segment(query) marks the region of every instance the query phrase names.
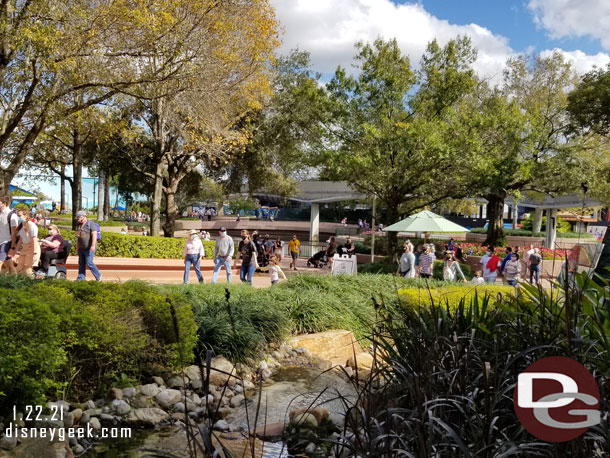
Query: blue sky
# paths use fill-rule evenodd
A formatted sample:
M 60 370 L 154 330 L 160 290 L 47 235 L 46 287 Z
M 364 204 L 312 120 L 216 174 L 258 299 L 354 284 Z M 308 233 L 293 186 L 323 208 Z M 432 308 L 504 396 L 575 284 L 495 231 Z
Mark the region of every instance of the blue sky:
M 412 62 L 417 63 L 429 40 L 436 39 L 442 44 L 458 35 L 469 35 L 479 52 L 474 67 L 477 73 L 501 85 L 502 71 L 507 58 L 523 53 L 544 55 L 558 50 L 571 62 L 578 73 L 589 71 L 594 65 L 605 67 L 610 61 L 610 0 L 424 0 L 418 1 L 396 0 L 270 0 L 283 31 L 280 53 L 285 53 L 297 47 L 310 52 L 312 68 L 324 74 L 327 80 L 339 64 L 350 71 L 356 41 L 371 41 L 380 36 L 386 39 L 396 38 L 403 52 L 411 57 Z M 34 180 L 15 179 L 13 183 L 26 188 L 37 186 L 54 199 L 59 199 L 59 184 L 52 185 Z M 93 196 L 92 184 L 89 179 L 84 185 L 84 193 L 91 203 Z

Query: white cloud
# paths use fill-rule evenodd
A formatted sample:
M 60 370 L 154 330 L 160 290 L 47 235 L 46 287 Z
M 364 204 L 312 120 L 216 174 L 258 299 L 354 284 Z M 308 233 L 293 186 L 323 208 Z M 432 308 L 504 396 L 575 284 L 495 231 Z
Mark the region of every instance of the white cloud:
M 371 42 L 380 36 L 386 39 L 396 38 L 403 52 L 409 56 L 414 64 L 418 62 L 428 43 L 436 38 L 442 45 L 458 35 L 467 35 L 471 37 L 473 44 L 479 51 L 479 57 L 474 67 L 482 76 L 500 78 L 505 59 L 513 53 L 505 37 L 493 34 L 490 30 L 475 24 L 456 25 L 437 18 L 427 12 L 421 4 L 397 4 L 390 0 L 270 0 L 276 10 L 277 16 L 285 31 L 283 44 L 280 51 L 284 53 L 295 47 L 311 52 L 312 68 L 323 73 L 333 73 L 339 64 L 350 70 L 355 52 L 354 43 L 360 40 Z
M 603 47 L 610 50 L 610 2 L 606 0 L 529 0 L 528 7 L 533 12 L 536 23 L 548 31 L 551 38 L 586 37 L 591 37 L 600 40 Z
M 476 24 L 457 25 L 438 18 L 426 11 L 421 3 L 398 4 L 393 0 L 270 0 L 276 11 L 277 17 L 284 30 L 283 42 L 280 52 L 285 53 L 297 47 L 311 53 L 311 62 L 314 70 L 324 73 L 333 73 L 339 64 L 351 72 L 355 51 L 354 44 L 358 41 L 371 42 L 380 36 L 385 39 L 396 38 L 402 50 L 416 65 L 429 42 L 436 38 L 441 45 L 460 35 L 469 35 L 478 51 L 478 58 L 473 67 L 480 76 L 491 79 L 493 83 L 501 83 L 503 68 L 508 57 L 518 54 L 509 45 L 508 39 Z M 561 51 L 572 62 L 579 73 L 590 70 L 593 65 L 604 66 L 610 58 L 607 54 L 588 55 L 580 51 Z M 579 3 L 572 0 L 530 0 L 530 5 L 557 3 Z M 536 50 L 529 47 L 524 53 L 530 54 Z M 553 51 L 540 51 L 543 56 Z M 591 3 L 596 3 L 591 0 L 582 0 Z
M 573 51 L 567 51 L 557 48 L 551 50 L 545 50 L 540 53 L 541 57 L 546 57 L 557 51 L 561 53 L 567 61 L 571 62 L 573 67 L 578 74 L 583 74 L 593 69 L 594 66 L 604 68 L 610 61 L 610 54 L 600 52 L 594 55 L 589 55 L 579 50 Z

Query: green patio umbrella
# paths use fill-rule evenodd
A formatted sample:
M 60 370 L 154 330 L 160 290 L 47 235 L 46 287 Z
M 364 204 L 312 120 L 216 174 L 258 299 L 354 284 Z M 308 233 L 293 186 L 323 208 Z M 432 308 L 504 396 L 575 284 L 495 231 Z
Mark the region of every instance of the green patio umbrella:
M 429 211 L 421 211 L 421 212 L 414 214 L 403 220 L 389 226 L 383 229 L 384 231 L 401 232 L 423 232 L 426 238 L 428 233 L 436 233 L 469 232 L 469 230 L 448 220 L 441 216 Z

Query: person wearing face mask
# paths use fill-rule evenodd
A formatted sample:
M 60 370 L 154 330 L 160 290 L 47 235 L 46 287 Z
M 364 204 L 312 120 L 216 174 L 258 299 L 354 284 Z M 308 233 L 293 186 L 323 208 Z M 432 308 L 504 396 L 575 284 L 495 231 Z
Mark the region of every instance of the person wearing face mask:
M 48 236 L 41 240 L 41 265 L 38 271 L 41 275 L 46 275 L 51 260 L 60 257 L 63 246 L 64 240 L 60 233 L 59 228 L 55 225 L 50 225 L 48 228 Z
M 200 260 L 205 255 L 203 246 L 199 238 L 196 230 L 191 230 L 184 249 L 184 261 L 185 265 L 184 280 L 184 285 L 188 284 L 191 265 L 193 266 L 200 284 L 204 283 L 204 280 L 200 270 Z
M 257 260 L 257 247 L 252 240 L 248 231 L 246 230 L 241 230 L 242 241 L 239 243 L 238 248 L 239 256 L 241 261 L 240 274 L 240 278 L 242 282 L 249 282 L 252 286 L 252 279 L 255 271 L 259 266 Z
M 489 246 L 485 255 L 481 258 L 480 263 L 482 266 L 483 278 L 486 283 L 495 283 L 499 266 L 501 262 L 499 257 L 495 255 L 493 247 Z
M 17 213 L 10 209 L 10 196 L 0 196 L 0 261 L 2 264 L 2 273 L 15 274 L 15 266 L 12 258 L 15 254 L 18 219 Z
M 18 236 L 19 236 L 18 248 L 20 247 L 20 253 L 17 264 L 16 271 L 18 274 L 22 274 L 30 276 L 33 274 L 34 259 L 39 248 L 38 241 L 38 228 L 35 223 L 27 219 L 27 211 L 23 210 L 17 211 L 19 226 Z
M 214 261 L 215 265 L 212 278 L 212 283 L 217 283 L 220 269 L 224 266 L 226 271 L 227 283 L 231 283 L 232 278 L 231 265 L 232 259 L 234 252 L 234 242 L 232 238 L 228 236 L 225 227 L 221 227 L 219 231 L 220 236 L 216 240 L 214 255 Z

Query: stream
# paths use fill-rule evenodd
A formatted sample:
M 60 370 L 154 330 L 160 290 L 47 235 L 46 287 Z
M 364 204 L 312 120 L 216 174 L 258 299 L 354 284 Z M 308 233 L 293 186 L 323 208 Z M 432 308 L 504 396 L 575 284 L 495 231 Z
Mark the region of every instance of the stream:
M 313 367 L 294 366 L 282 368 L 272 376 L 275 383 L 262 387 L 259 416 L 256 412 L 259 401 L 257 392 L 250 394 L 248 398 L 247 409 L 243 406 L 235 411 L 226 419 L 233 428 L 253 429 L 255 418 L 258 428 L 262 428 L 265 424 L 288 422 L 288 412 L 294 409 L 324 407 L 333 415 L 342 415 L 345 411 L 344 404 L 339 395 L 343 397 L 350 403 L 355 401 L 356 395 L 353 385 L 345 377 L 331 371 L 324 373 Z M 102 442 L 82 456 L 86 458 L 141 458 L 155 456 L 152 450 L 170 453 L 177 458 L 189 458 L 185 431 L 175 427 L 154 430 L 132 430 L 133 434 L 132 439 L 116 440 Z M 249 441 L 234 432 L 222 439 L 222 444 L 228 448 L 235 457 L 252 457 Z M 273 443 L 256 440 L 254 456 L 258 458 L 278 458 L 289 457 L 283 443 Z M 145 453 L 142 449 L 150 450 Z

